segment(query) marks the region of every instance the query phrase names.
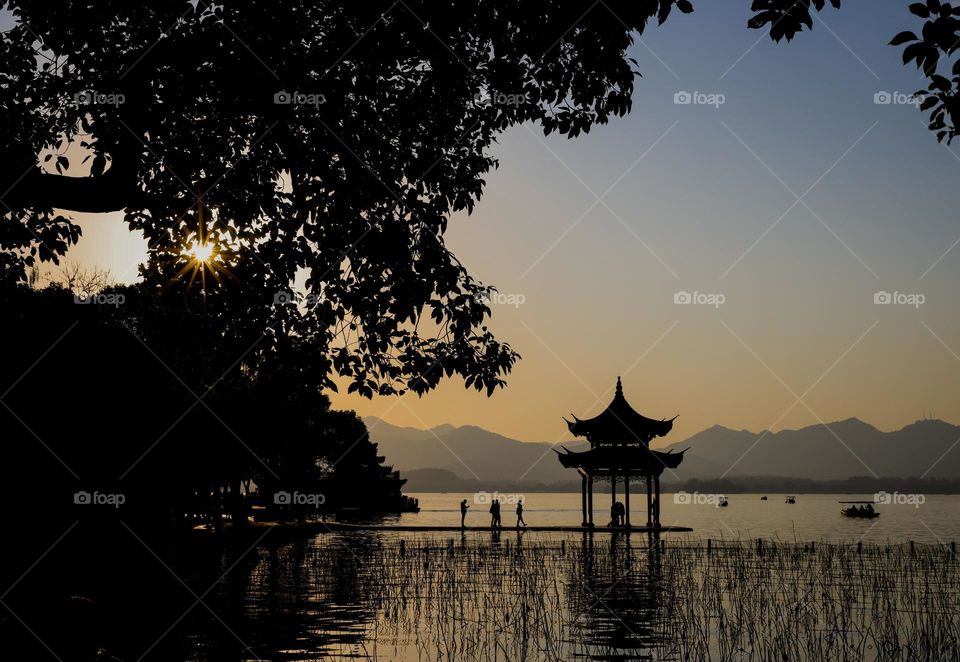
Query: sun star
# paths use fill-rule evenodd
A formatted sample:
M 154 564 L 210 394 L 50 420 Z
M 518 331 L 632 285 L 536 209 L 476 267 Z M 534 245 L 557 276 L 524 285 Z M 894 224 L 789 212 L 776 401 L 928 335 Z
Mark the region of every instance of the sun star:
M 205 265 L 209 265 L 215 255 L 215 249 L 213 244 L 199 241 L 194 241 L 186 252 L 192 260 Z

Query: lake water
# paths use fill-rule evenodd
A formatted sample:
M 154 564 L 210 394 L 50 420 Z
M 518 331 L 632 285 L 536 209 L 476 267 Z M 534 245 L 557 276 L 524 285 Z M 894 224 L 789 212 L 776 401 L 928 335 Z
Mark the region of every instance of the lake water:
M 177 556 L 176 576 L 184 578 L 184 603 L 149 619 L 120 659 L 197 662 L 266 660 L 301 661 L 374 659 L 415 661 L 560 660 L 825 660 L 960 660 L 960 564 L 948 545 L 960 537 L 960 496 L 928 496 L 920 503 L 879 505 L 877 520 L 841 518 L 839 501 L 858 499 L 850 495 L 796 495 L 796 504 L 785 504 L 783 494 L 728 494 L 729 507 L 718 508 L 697 497 L 679 498 L 667 493 L 662 498 L 662 523 L 692 527 L 693 533 L 643 534 L 474 530 L 465 532 L 361 530 L 271 536 L 254 529 L 236 538 L 212 539 L 188 556 Z M 459 501 L 465 497 L 472 506 L 467 524 L 488 525 L 487 504 L 467 494 L 417 494 L 422 511 L 384 518 L 386 524 L 459 526 Z M 526 493 L 525 518 L 529 525 L 577 525 L 580 521 L 580 495 L 575 493 Z M 595 494 L 595 522 L 604 523 L 609 514 L 610 494 Z M 503 524 L 515 524 L 513 498 L 504 494 Z M 633 498 L 632 522 L 642 524 L 645 499 Z M 179 591 L 181 585 L 158 564 L 160 579 Z M 135 584 L 131 594 L 153 602 L 152 593 Z M 123 608 L 137 614 L 138 606 L 123 604 Z
M 704 525 L 696 534 L 668 534 L 660 541 L 648 534 L 489 531 L 443 532 L 359 530 L 325 533 L 297 542 L 261 545 L 241 563 L 229 552 L 211 575 L 232 567 L 204 600 L 210 611 L 195 610 L 180 640 L 190 643 L 186 659 L 196 662 L 219 660 L 455 660 L 459 662 L 501 660 L 655 660 L 666 662 L 713 659 L 741 662 L 769 660 L 960 660 L 960 565 L 949 549 L 936 544 L 847 544 L 739 543 L 715 543 L 710 551 L 692 536 L 720 534 L 715 513 L 690 508 L 683 523 Z M 788 518 L 813 538 L 834 535 L 852 541 L 881 527 L 876 520 L 834 529 L 835 498 L 799 498 Z M 744 496 L 738 512 L 736 499 L 723 511 L 726 525 L 756 534 L 762 530 L 783 538 L 794 526 L 775 528 L 776 513 L 787 513 L 788 505 L 770 496 L 768 513 Z M 532 522 L 566 523 L 580 514 L 569 506 L 575 495 L 532 495 L 529 513 Z M 421 495 L 424 512 L 403 516 L 404 523 L 448 524 L 455 512 L 446 506 L 454 495 Z M 879 522 L 900 522 L 884 535 L 922 537 L 909 518 L 882 514 Z M 916 510 L 928 513 L 949 512 L 950 498 Z M 157 659 L 184 659 L 171 654 Z
M 901 503 L 874 506 L 881 516 L 870 521 L 841 517 L 839 501 L 873 500 L 874 495 L 840 495 L 818 494 L 796 495 L 796 504 L 786 504 L 784 494 L 767 494 L 768 500 L 762 502 L 760 494 L 727 494 L 729 506 L 722 508 L 713 505 L 707 495 L 677 495 L 666 493 L 662 495 L 661 524 L 691 527 L 693 534 L 667 534 L 682 539 L 737 539 L 770 538 L 785 541 L 850 541 L 861 540 L 874 543 L 914 541 L 930 543 L 960 541 L 960 495 L 898 495 L 894 498 Z M 421 505 L 421 512 L 401 514 L 398 522 L 411 525 L 459 525 L 459 500 L 466 498 L 470 506 L 467 525 L 487 526 L 490 519 L 487 503 L 475 503 L 474 494 L 440 493 L 413 493 Z M 524 519 L 528 525 L 578 525 L 581 520 L 581 496 L 577 493 L 525 493 L 524 497 Z M 594 522 L 599 525 L 609 522 L 610 495 L 594 493 Z M 635 525 L 645 524 L 646 497 L 634 492 L 631 496 L 631 522 Z M 515 526 L 515 495 L 501 493 L 502 519 L 505 526 Z

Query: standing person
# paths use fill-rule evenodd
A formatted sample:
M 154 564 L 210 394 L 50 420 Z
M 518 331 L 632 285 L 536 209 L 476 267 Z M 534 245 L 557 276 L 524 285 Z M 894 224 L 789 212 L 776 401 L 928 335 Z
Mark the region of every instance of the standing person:
M 467 511 L 469 507 L 467 504 L 467 500 L 463 499 L 460 504 L 461 520 L 461 528 L 465 528 L 465 518 Z
M 491 503 L 489 511 L 491 515 L 491 528 L 496 528 L 498 523 L 499 515 L 499 501 L 495 498 Z
M 522 500 L 518 500 L 516 509 L 517 521 L 517 527 L 519 528 L 521 524 L 525 527 L 527 526 L 523 518 L 523 505 Z

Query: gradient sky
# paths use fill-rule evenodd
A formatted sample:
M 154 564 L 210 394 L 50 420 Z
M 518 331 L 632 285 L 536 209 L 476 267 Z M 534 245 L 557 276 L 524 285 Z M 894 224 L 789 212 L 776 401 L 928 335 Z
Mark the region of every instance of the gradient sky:
M 476 276 L 507 294 L 522 295 L 523 305 L 495 304 L 491 328 L 523 355 L 506 388 L 489 399 L 449 379 L 430 396 L 366 399 L 334 395 L 334 404 L 401 425 L 474 424 L 520 439 L 552 442 L 570 438 L 560 416 L 597 414 L 612 396 L 616 375 L 623 375 L 626 396 L 639 411 L 654 418 L 680 415 L 669 440 L 676 441 L 714 424 L 755 430 L 788 428 L 857 416 L 883 429 L 897 429 L 926 413 L 960 422 L 960 293 L 960 246 L 949 251 L 960 238 L 953 188 L 960 174 L 960 152 L 938 144 L 913 106 L 874 104 L 877 91 L 909 93 L 925 86 L 914 69 L 901 66 L 900 49 L 885 45 L 899 30 L 919 30 L 921 22 L 907 12 L 908 2 L 849 2 L 840 12 L 827 9 L 812 31 L 779 46 L 746 27 L 748 0 L 697 2 L 694 15 L 673 15 L 664 27 L 652 26 L 633 50 L 644 76 L 637 83 L 632 114 L 577 139 L 546 138 L 533 126 L 520 126 L 503 135 L 494 151 L 501 160 L 475 213 L 451 221 L 447 242 Z M 133 280 L 144 247 L 112 214 L 81 219 L 85 236 L 67 259 L 108 267 L 119 280 Z M 680 91 L 725 95 L 723 106 L 676 105 L 673 96 Z M 723 294 L 721 307 L 673 304 L 677 291 Z M 923 306 L 873 304 L 876 291 L 924 294 Z

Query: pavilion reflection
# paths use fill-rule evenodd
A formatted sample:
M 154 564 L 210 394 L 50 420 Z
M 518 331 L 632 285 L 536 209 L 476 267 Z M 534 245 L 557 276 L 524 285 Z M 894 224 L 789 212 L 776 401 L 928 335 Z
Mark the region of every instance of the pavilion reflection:
M 660 536 L 656 534 L 639 535 L 615 534 L 608 537 L 585 532 L 576 553 L 575 563 L 570 566 L 570 580 L 568 588 L 569 610 L 572 617 L 570 645 L 574 655 L 579 659 L 601 660 L 670 659 L 668 652 L 671 640 L 663 591 Z

